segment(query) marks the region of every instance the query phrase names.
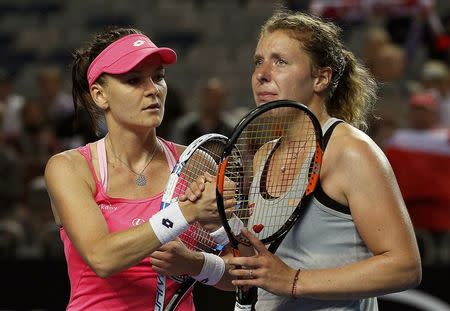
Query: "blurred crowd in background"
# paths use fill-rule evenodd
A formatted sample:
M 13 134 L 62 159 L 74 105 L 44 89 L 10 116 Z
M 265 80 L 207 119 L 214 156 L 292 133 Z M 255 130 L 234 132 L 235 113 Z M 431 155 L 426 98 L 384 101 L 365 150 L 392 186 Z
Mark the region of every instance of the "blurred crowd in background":
M 372 72 L 379 83 L 379 97 L 367 132 L 385 152 L 393 167 L 419 239 L 424 264 L 450 264 L 450 1 L 444 0 L 340 1 L 336 0 L 288 1 L 275 2 L 267 0 L 187 0 L 89 1 L 25 0 L 17 1 L 1 0 L 0 8 L 0 258 L 64 258 L 58 228 L 54 222 L 43 178 L 45 165 L 50 156 L 63 150 L 86 144 L 97 139 L 83 114 L 75 115 L 70 89 L 70 52 L 94 32 L 109 25 L 138 27 L 147 33 L 159 45 L 172 47 L 178 52 L 178 63 L 167 70 L 166 78 L 169 88 L 164 123 L 157 131 L 159 136 L 186 145 L 202 134 L 213 132 L 228 134 L 243 114 L 253 107 L 250 83 L 254 47 L 261 24 L 279 4 L 292 9 L 307 11 L 331 19 L 343 28 L 342 36 L 347 45 Z

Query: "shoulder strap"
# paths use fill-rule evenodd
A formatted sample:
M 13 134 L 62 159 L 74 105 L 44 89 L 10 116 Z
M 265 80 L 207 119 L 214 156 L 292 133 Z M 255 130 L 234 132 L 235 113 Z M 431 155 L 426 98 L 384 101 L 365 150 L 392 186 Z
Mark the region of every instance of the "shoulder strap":
M 336 121 L 327 128 L 323 136 L 323 148 L 325 149 L 328 143 L 335 128 L 338 124 L 343 123 L 343 121 L 338 119 L 336 119 Z
M 99 182 L 92 162 L 92 158 L 90 146 L 93 144 L 87 144 L 87 145 L 80 147 L 77 148 L 78 152 L 85 158 L 87 162 L 92 175 L 97 185 L 98 181 Z
M 316 199 L 324 205 L 332 209 L 346 214 L 350 214 L 350 210 L 348 206 L 345 206 L 336 201 L 331 198 L 324 192 L 319 179 L 317 186 L 314 192 Z M 324 151 L 328 143 L 334 130 L 337 125 L 344 122 L 340 119 L 332 118 L 335 120 L 330 120 L 330 123 L 327 122 L 324 127 L 325 131 L 323 137 L 323 145 Z
M 173 151 L 171 149 L 168 141 L 166 141 L 163 139 L 157 138 L 163 148 L 170 171 L 172 171 L 173 167 L 176 165 L 177 161 L 176 155 L 177 156 L 179 155 L 175 154 L 176 152 L 176 148 L 172 143 Z
M 106 193 L 107 187 L 108 178 L 107 165 L 106 153 L 105 144 L 105 139 L 103 138 L 97 142 L 97 153 L 99 161 L 99 166 L 100 180 L 103 188 Z

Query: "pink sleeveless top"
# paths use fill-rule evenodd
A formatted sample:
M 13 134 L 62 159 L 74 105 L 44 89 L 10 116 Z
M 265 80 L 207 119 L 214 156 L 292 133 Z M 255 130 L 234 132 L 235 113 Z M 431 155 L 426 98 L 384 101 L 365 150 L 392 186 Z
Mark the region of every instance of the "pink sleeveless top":
M 63 228 L 60 228 L 60 235 L 63 242 L 71 288 L 70 300 L 66 310 L 153 310 L 156 294 L 156 280 L 157 274 L 151 268 L 150 260 L 146 258 L 134 266 L 113 275 L 105 279 L 98 277 L 83 260 L 77 252 Z M 113 198 L 106 195 L 107 183 L 107 165 L 104 139 L 100 139 L 97 144 L 100 178 L 96 176 L 92 162 L 92 158 L 89 145 L 84 146 L 77 149 L 86 159 L 96 183 L 95 200 L 101 210 L 110 231 L 115 232 L 127 229 L 145 222 L 153 215 L 159 211 L 162 197 L 162 192 L 150 198 L 137 200 L 124 198 Z M 178 155 L 174 144 L 160 139 L 161 144 L 163 147 L 170 171 L 176 163 Z M 195 310 L 191 291 L 180 304 L 177 310 Z M 165 303 L 171 298 L 179 285 L 167 277 Z

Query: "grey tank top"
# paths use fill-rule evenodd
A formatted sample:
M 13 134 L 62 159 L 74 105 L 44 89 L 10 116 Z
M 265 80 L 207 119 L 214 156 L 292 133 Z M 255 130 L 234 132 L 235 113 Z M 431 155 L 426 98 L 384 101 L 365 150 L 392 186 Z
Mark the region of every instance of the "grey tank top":
M 369 257 L 372 255 L 362 240 L 356 228 L 351 215 L 337 211 L 321 203 L 317 198 L 313 197 L 310 203 L 306 208 L 302 218 L 294 225 L 281 244 L 276 253 L 286 264 L 293 268 L 316 269 L 336 267 L 356 262 Z M 288 296 L 277 296 L 259 288 L 256 307 L 257 311 L 281 310 L 285 311 L 302 310 L 358 310 L 373 311 L 378 310 L 377 299 L 373 298 L 354 300 L 321 300 L 305 298 L 292 299 Z M 341 121 L 335 118 L 331 118 L 323 125 L 323 134 L 336 122 Z M 291 283 L 292 279 L 285 281 Z
M 264 237 L 270 236 L 275 233 L 277 229 L 281 227 L 289 216 L 293 213 L 298 204 L 298 197 L 296 193 L 291 193 L 288 191 L 278 197 L 274 197 L 269 199 L 263 197 L 263 196 L 260 192 L 256 193 L 251 191 L 255 189 L 260 189 L 261 177 L 265 166 L 272 152 L 267 152 L 266 156 L 261 160 L 260 165 L 256 170 L 249 195 L 249 204 L 255 204 L 258 208 L 249 218 L 247 227 L 251 228 L 254 224 L 259 223 L 259 220 L 269 215 L 271 220 L 269 223 L 265 222 Z M 305 190 L 307 185 L 300 185 L 300 183 L 308 173 L 309 169 L 309 165 L 314 155 L 314 147 L 312 144 L 310 152 L 306 152 L 306 158 L 303 165 L 300 170 L 299 175 L 297 175 L 290 188 L 298 188 L 302 194 Z M 275 141 L 271 142 L 270 150 L 274 151 L 279 143 L 279 139 Z M 283 211 L 279 209 L 283 207 Z

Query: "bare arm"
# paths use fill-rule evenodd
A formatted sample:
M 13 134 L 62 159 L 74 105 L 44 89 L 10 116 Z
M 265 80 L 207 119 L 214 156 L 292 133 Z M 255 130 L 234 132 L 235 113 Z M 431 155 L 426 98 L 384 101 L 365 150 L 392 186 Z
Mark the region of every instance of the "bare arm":
M 299 283 L 299 295 L 324 299 L 358 298 L 372 296 L 376 296 L 391 292 L 403 290 L 415 286 L 420 282 L 421 276 L 420 258 L 412 226 L 392 170 L 382 151 L 371 142 L 363 140 L 354 140 L 344 145 L 346 150 L 340 158 L 339 170 L 344 173 L 339 174 L 339 183 L 350 207 L 355 224 L 364 242 L 374 256 L 356 263 L 335 269 L 327 269 L 315 271 L 302 271 Z
M 93 197 L 95 184 L 91 176 L 86 162 L 83 157 L 75 151 L 70 151 L 52 157 L 48 162 L 45 173 L 45 177 L 48 190 L 56 214 L 78 252 L 87 264 L 101 277 L 108 277 L 114 273 L 136 264 L 157 249 L 161 244 L 149 224 L 145 223 L 123 231 L 110 233 L 102 214 Z M 184 202 L 180 208 L 189 224 L 198 219 L 198 209 L 192 207 L 198 205 L 190 202 Z M 214 195 L 213 186 L 211 186 L 211 196 L 205 195 L 200 199 L 208 205 L 214 201 Z

